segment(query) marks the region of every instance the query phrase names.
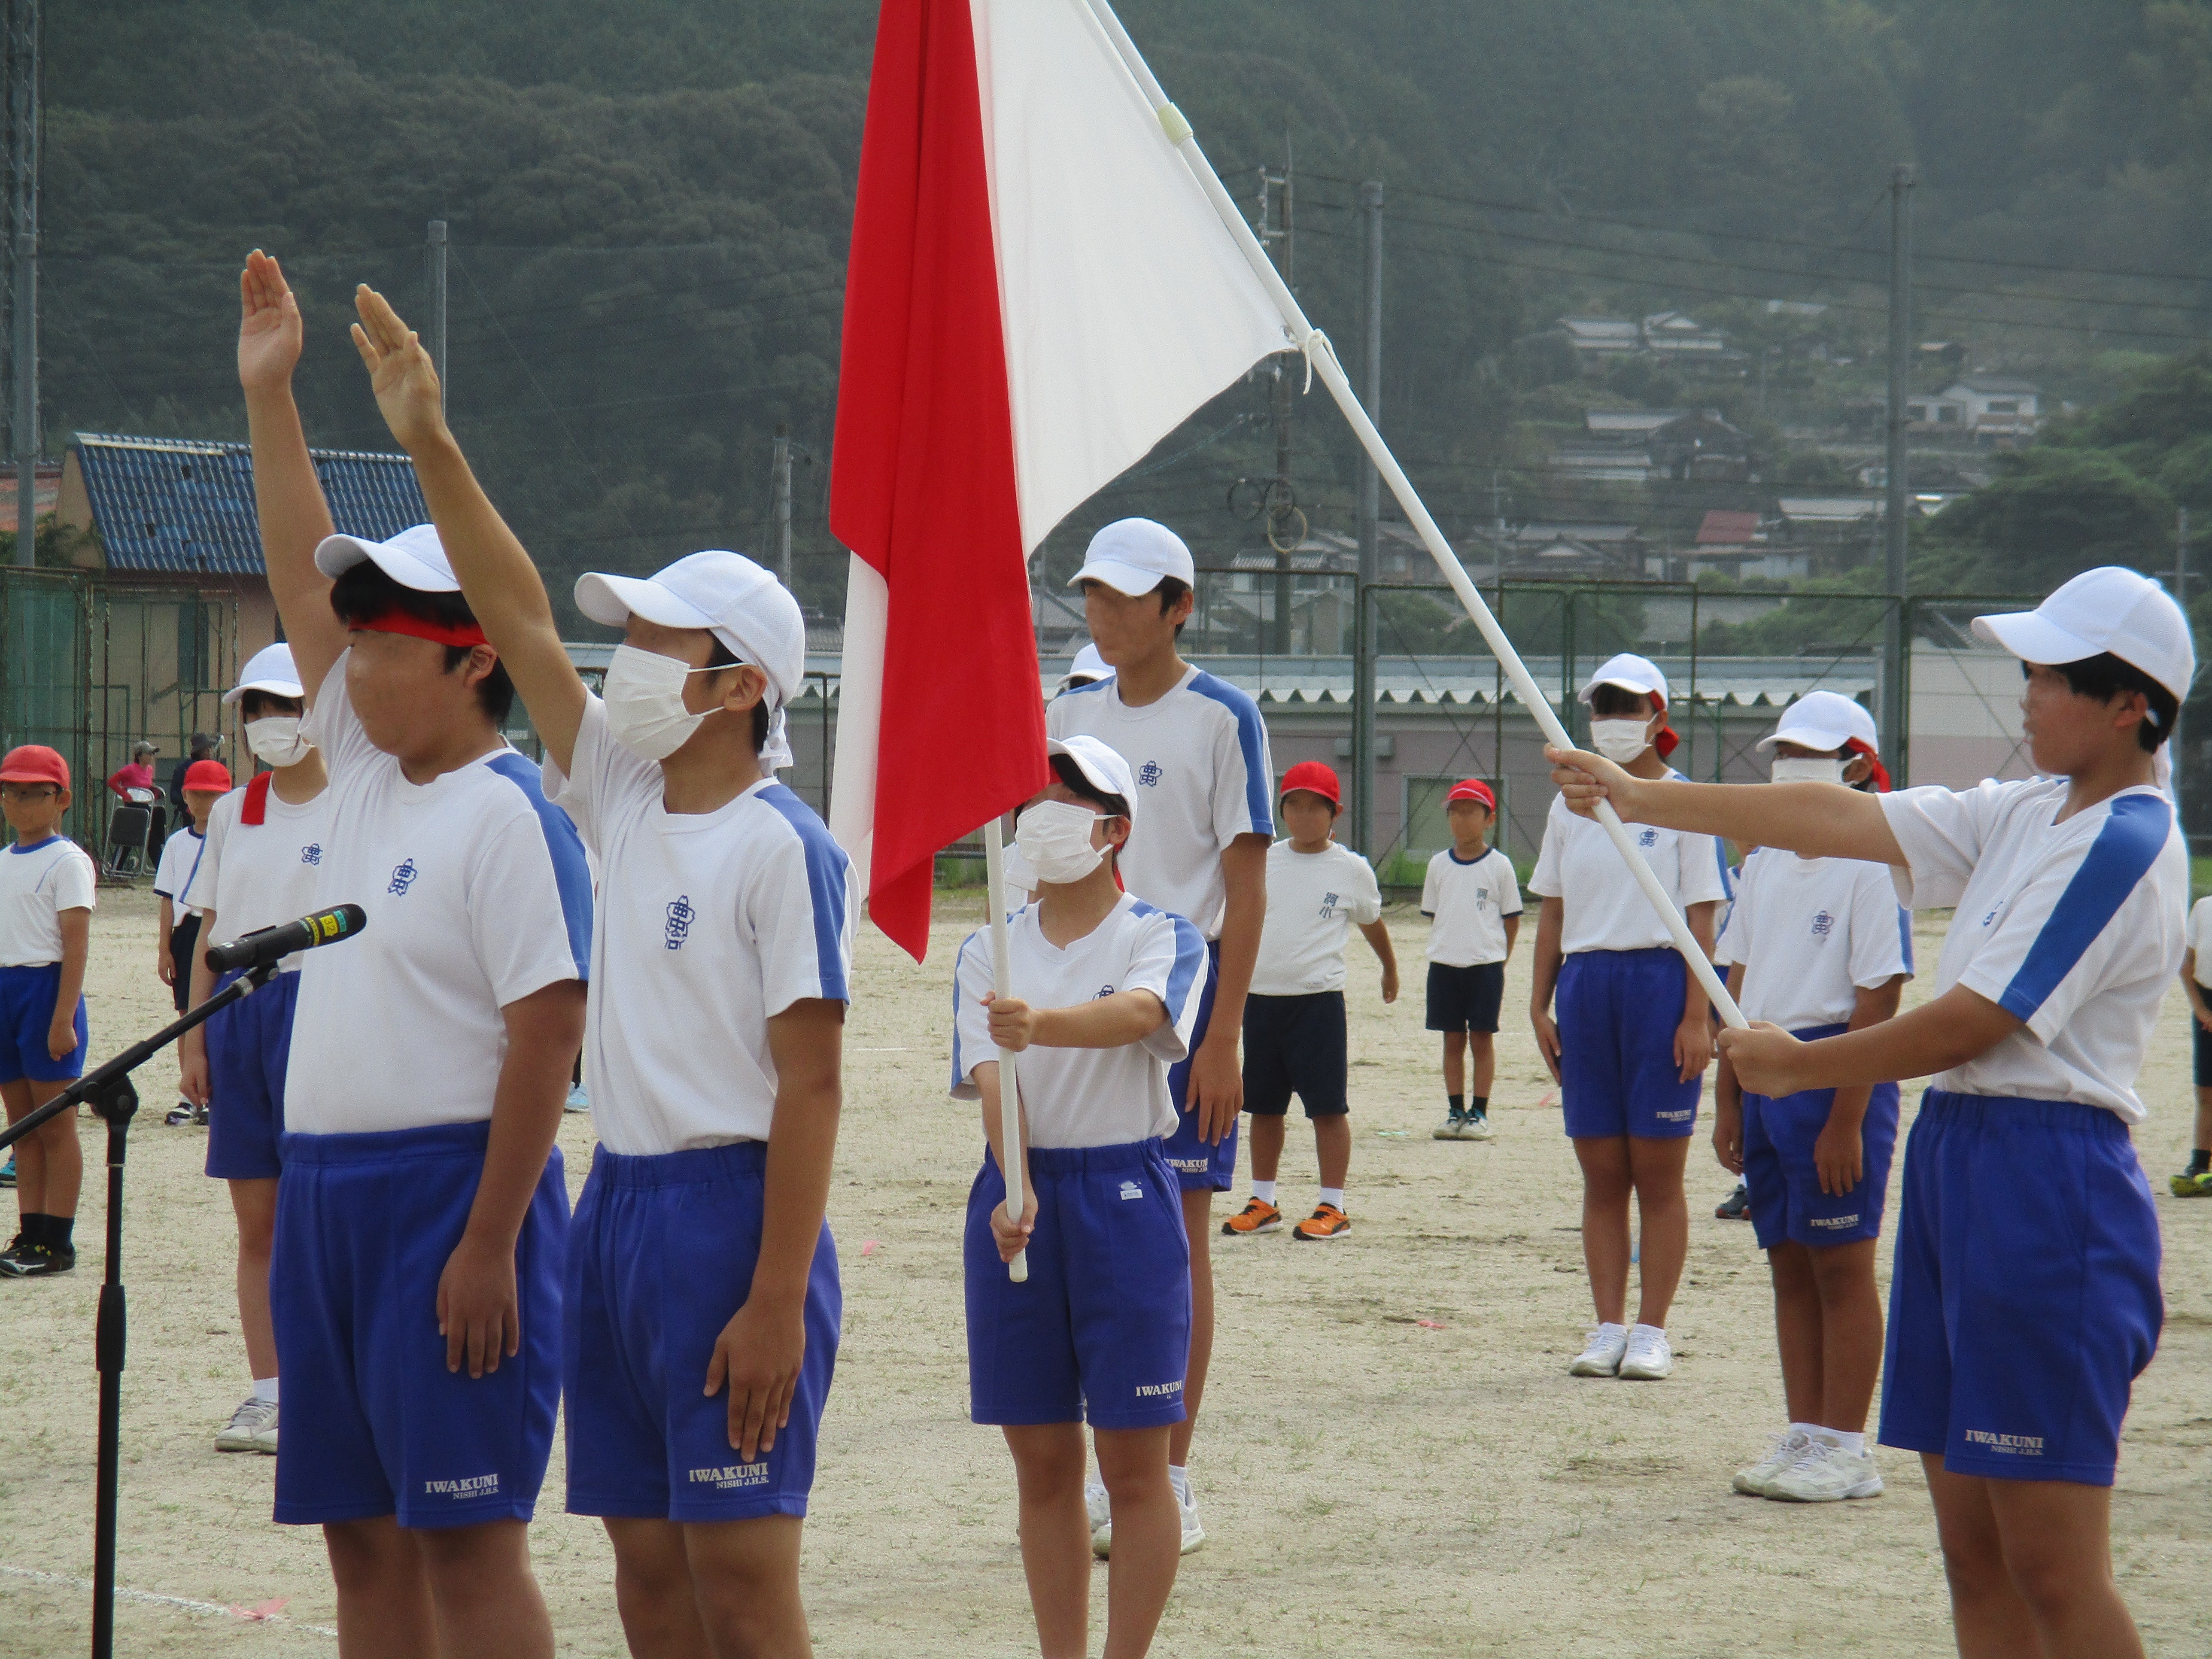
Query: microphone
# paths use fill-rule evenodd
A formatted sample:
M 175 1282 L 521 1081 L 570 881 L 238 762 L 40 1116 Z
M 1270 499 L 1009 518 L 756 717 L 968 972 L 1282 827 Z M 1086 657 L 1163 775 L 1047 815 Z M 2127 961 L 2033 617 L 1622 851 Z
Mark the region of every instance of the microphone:
M 279 960 L 293 952 L 344 940 L 359 933 L 366 926 L 366 913 L 359 904 L 345 903 L 284 923 L 252 931 L 235 939 L 210 946 L 204 953 L 210 969 L 217 973 L 254 968 Z

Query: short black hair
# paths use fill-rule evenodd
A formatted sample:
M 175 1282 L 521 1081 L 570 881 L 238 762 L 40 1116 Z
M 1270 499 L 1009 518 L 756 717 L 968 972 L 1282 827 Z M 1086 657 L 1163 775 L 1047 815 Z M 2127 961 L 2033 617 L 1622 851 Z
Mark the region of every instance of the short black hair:
M 751 714 L 751 738 L 753 752 L 757 758 L 766 746 L 771 720 L 764 695 L 763 700 L 754 705 Z M 716 635 L 711 635 L 713 644 L 708 660 L 703 666 L 711 670 L 744 665 L 738 656 Z
M 1186 594 L 1192 591 L 1189 585 L 1173 576 L 1163 576 L 1156 590 L 1159 599 L 1161 614 L 1164 616 Z M 1176 635 L 1179 637 L 1186 623 L 1177 623 L 1176 629 Z
M 362 559 L 337 577 L 331 592 L 331 606 L 340 622 L 349 629 L 395 610 L 421 621 L 447 628 L 475 626 L 477 620 L 460 592 L 430 592 L 409 587 L 397 581 L 371 560 Z M 503 661 L 495 659 L 492 672 L 475 687 L 480 706 L 496 728 L 505 727 L 514 702 L 515 690 Z M 450 673 L 470 658 L 470 647 L 445 646 L 445 672 Z
M 1073 758 L 1067 754 L 1049 756 L 1049 763 L 1058 780 L 1079 798 L 1100 808 L 1109 815 L 1127 818 L 1131 817 L 1130 806 L 1123 796 L 1102 791 L 1086 777 Z
M 1653 712 L 1649 693 L 1635 691 L 1607 683 L 1601 683 L 1592 689 L 1590 708 L 1593 715 L 1601 717 L 1624 717 L 1638 714 L 1647 716 Z
M 239 707 L 242 718 L 249 722 L 261 716 L 256 711 L 266 709 L 272 705 L 288 706 L 289 710 L 305 714 L 304 699 L 288 696 L 260 688 L 252 688 L 240 694 Z
M 2117 696 L 2141 691 L 2148 702 L 2148 716 L 2136 728 L 2136 738 L 2142 750 L 2152 753 L 2172 734 L 2180 704 L 2173 693 L 2143 671 L 2111 653 L 2105 653 L 2051 667 L 2065 678 L 2074 694 L 2106 702 Z M 2023 664 L 2024 675 L 2032 665 Z

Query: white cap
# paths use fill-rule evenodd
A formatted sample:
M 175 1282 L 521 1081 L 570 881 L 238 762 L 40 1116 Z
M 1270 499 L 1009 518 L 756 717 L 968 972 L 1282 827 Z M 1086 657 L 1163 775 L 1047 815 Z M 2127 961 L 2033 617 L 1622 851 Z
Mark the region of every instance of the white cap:
M 322 575 L 334 579 L 359 562 L 371 561 L 403 586 L 426 592 L 456 592 L 461 590 L 434 526 L 427 524 L 411 526 L 383 543 L 341 533 L 324 538 L 316 550 L 315 562 Z
M 1195 585 L 1193 557 L 1184 542 L 1166 526 L 1145 518 L 1128 518 L 1108 525 L 1098 531 L 1089 543 L 1083 567 L 1069 580 L 1068 586 L 1077 586 L 1086 580 L 1097 580 L 1129 597 L 1141 596 L 1155 590 L 1164 578 L 1174 577 L 1188 586 Z
M 1107 678 L 1114 673 L 1112 667 L 1105 663 L 1095 643 L 1086 643 L 1075 653 L 1067 673 L 1063 676 L 1060 683 L 1060 689 L 1064 690 L 1073 683 L 1079 679 L 1087 681 Z
M 1662 673 L 1649 660 L 1634 653 L 1622 653 L 1608 659 L 1589 678 L 1578 694 L 1578 701 L 1585 705 L 1591 704 L 1595 689 L 1601 685 L 1609 685 L 1638 693 L 1657 696 L 1662 706 L 1668 701 L 1668 684 Z
M 303 699 L 304 693 L 289 644 L 280 642 L 265 647 L 247 661 L 235 686 L 222 697 L 225 705 L 236 705 L 248 691 L 258 691 L 289 699 Z
M 1048 756 L 1067 755 L 1085 777 L 1099 793 L 1121 797 L 1133 816 L 1135 794 L 1134 781 L 1126 759 L 1098 738 L 1080 734 L 1064 739 L 1048 739 Z
M 1856 701 L 1832 691 L 1816 690 L 1805 694 L 1784 711 L 1775 731 L 1758 741 L 1756 748 L 1764 752 L 1784 742 L 1821 751 L 1838 750 L 1855 738 L 1878 754 L 1878 732 L 1872 715 Z
M 2186 698 L 2197 663 L 2190 628 L 2182 609 L 2158 582 L 2124 567 L 2106 566 L 2082 572 L 2056 589 L 2033 611 L 1984 616 L 1973 619 L 1973 632 L 2029 663 L 2056 666 L 2108 653 L 2140 670 L 2180 700 Z

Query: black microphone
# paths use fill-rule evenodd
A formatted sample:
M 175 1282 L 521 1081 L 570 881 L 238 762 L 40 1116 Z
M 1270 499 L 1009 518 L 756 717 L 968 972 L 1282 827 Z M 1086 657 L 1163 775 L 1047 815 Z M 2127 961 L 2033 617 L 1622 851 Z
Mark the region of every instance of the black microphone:
M 210 946 L 204 954 L 210 970 L 219 973 L 253 968 L 279 960 L 293 952 L 344 940 L 361 932 L 366 924 L 366 914 L 359 904 L 345 903 L 284 923 L 252 931 L 235 939 Z

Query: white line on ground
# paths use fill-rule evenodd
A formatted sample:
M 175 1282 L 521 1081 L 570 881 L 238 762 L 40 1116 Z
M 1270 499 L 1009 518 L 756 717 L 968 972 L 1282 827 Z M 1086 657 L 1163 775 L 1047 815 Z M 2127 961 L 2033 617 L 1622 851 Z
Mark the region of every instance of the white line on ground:
M 169 1607 L 201 1613 L 216 1614 L 247 1622 L 292 1624 L 301 1630 L 335 1638 L 338 1632 L 332 1627 L 295 1621 L 278 1613 L 261 1613 L 237 1606 L 218 1604 L 118 1586 L 117 1599 L 143 1604 Z M 0 1576 L 70 1586 L 89 1592 L 94 1587 L 92 1581 L 73 1576 L 0 1564 Z

